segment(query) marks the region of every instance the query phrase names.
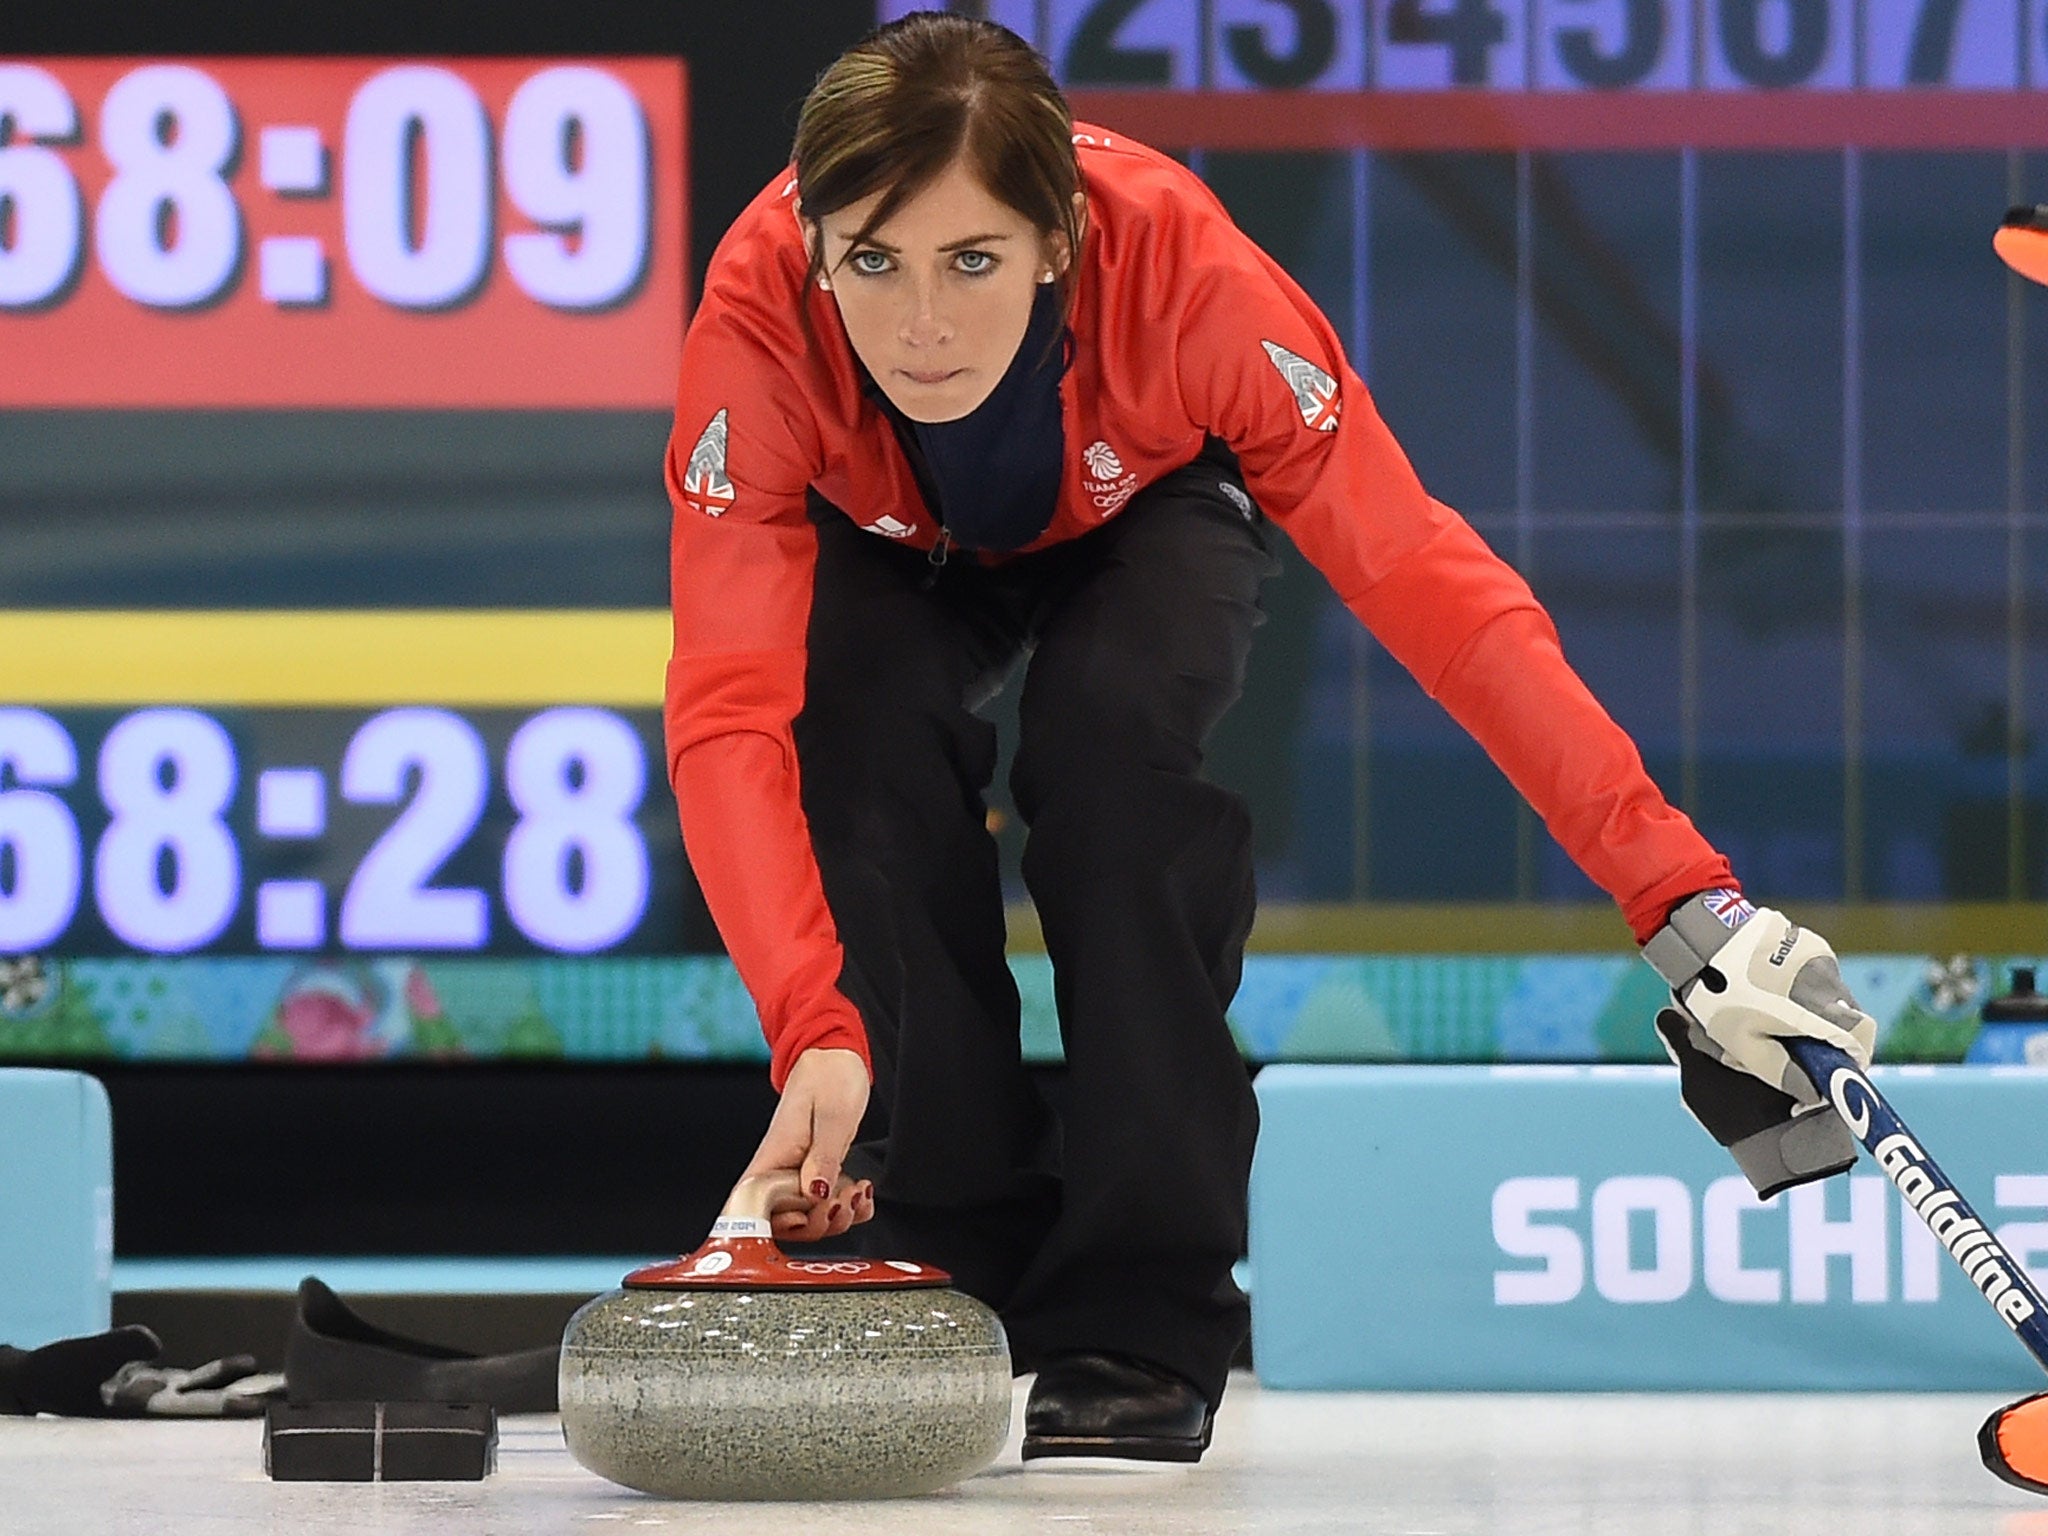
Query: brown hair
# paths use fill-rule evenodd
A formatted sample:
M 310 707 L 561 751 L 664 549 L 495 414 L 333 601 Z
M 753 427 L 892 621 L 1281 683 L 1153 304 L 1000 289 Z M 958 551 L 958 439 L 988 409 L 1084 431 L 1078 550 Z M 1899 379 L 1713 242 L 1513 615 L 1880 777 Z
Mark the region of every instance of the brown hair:
M 1082 232 L 1074 195 L 1081 189 L 1069 108 L 1042 57 L 1018 35 L 995 23 L 946 12 L 916 12 L 875 30 L 826 68 L 803 103 L 792 149 L 802 215 L 812 222 L 881 191 L 882 197 L 848 249 L 856 248 L 963 154 L 989 193 L 1045 233 L 1064 233 L 1071 257 L 1056 281 L 1063 312 L 1071 315 Z M 824 275 L 826 263 L 822 237 L 811 252 L 806 285 Z

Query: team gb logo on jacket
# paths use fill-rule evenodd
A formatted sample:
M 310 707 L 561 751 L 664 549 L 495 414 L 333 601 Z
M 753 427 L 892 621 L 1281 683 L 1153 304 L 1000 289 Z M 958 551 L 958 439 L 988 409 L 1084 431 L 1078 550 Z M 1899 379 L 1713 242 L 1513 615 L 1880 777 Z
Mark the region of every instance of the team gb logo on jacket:
M 1291 390 L 1306 425 L 1313 430 L 1328 432 L 1337 429 L 1340 406 L 1337 382 L 1332 376 L 1297 354 L 1266 339 L 1260 344 Z
M 1106 441 L 1099 439 L 1083 450 L 1082 456 L 1085 469 L 1084 486 L 1100 516 L 1106 518 L 1123 505 L 1137 489 L 1138 477 L 1134 472 L 1126 472 L 1120 458 Z
M 691 453 L 682 481 L 683 498 L 687 504 L 704 515 L 715 518 L 731 507 L 735 498 L 734 489 L 726 473 L 728 430 L 728 410 L 722 407 L 707 425 Z

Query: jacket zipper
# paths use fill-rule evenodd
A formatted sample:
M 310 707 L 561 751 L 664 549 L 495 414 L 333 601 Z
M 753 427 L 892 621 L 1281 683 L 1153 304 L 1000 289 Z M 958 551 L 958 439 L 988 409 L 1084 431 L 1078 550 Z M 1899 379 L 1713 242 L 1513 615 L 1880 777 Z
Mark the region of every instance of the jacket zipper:
M 941 571 L 947 563 L 950 545 L 950 535 L 942 523 L 938 530 L 937 538 L 931 550 L 927 552 L 928 569 L 920 585 L 921 589 L 928 591 L 934 587 Z

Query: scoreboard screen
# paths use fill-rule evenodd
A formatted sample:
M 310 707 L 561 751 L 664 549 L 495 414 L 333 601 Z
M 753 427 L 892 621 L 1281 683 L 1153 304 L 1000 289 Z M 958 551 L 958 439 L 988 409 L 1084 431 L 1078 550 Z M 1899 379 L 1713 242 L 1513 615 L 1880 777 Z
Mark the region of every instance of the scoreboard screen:
M 175 58 L 0 59 L 0 669 L 0 1055 L 355 1056 L 575 1049 L 574 1011 L 533 1001 L 555 961 L 635 967 L 716 947 L 685 865 L 661 762 L 659 702 L 668 631 L 661 451 L 688 305 L 685 72 L 676 58 Z
M 684 861 L 661 751 L 668 511 L 659 473 L 689 301 L 685 76 L 674 58 L 0 58 L 0 1057 L 373 1060 L 397 1056 L 759 1059 L 759 1027 Z M 1881 232 L 1863 210 L 1936 198 L 2000 208 L 2010 152 L 2048 144 L 2048 0 L 993 0 L 985 9 L 1047 54 L 1080 119 L 1189 156 L 1333 318 L 1407 443 L 1488 536 L 1541 544 L 1584 668 L 1672 783 L 1688 738 L 1632 618 L 1605 641 L 1616 586 L 1677 598 L 1667 552 L 1711 550 L 1743 512 L 1725 469 L 1783 472 L 1800 515 L 1839 517 L 1823 471 L 1887 495 L 1921 466 L 1987 498 L 1932 447 L 1883 459 L 1908 433 L 1859 371 L 1930 352 L 1877 326 L 1831 352 Z M 1239 710 L 1256 739 L 1245 794 L 1288 842 L 1261 851 L 1261 890 L 1279 901 L 1589 899 L 1495 782 L 1346 640 L 1304 685 Z M 1439 1037 L 1447 995 L 1522 994 L 1494 963 L 1368 956 L 1325 1009 L 1283 957 L 1255 957 L 1232 1019 L 1249 1056 L 1642 1059 L 1656 1042 L 1599 1021 L 1650 1017 L 1632 993 L 1540 1041 L 1491 1032 L 1529 1010 L 1507 1001 Z M 1839 795 L 1790 834 L 1730 825 L 1738 865 L 1792 897 L 1838 890 L 1783 861 L 1837 835 Z M 1771 255 L 1801 286 L 1749 332 L 1758 286 L 1726 263 L 1762 212 L 1806 239 Z M 1050 968 L 1019 956 L 1028 1056 L 1059 1052 Z M 1752 653 L 1716 654 L 1692 634 L 1698 701 L 1739 700 Z M 1913 567 L 1934 537 L 1872 515 L 1869 559 Z M 1989 337 L 1984 374 L 1957 419 L 2004 422 L 2006 363 Z M 1594 480 L 1633 530 L 1591 547 L 1576 517 Z M 1894 785 L 1872 769 L 1868 800 L 1887 837 L 1919 836 Z M 1759 426 L 1739 422 L 1715 367 L 1780 408 Z M 1958 429 L 1968 467 L 2009 462 Z M 1485 827 L 1445 855 L 1433 826 Z M 1904 697 L 1872 672 L 1870 715 Z

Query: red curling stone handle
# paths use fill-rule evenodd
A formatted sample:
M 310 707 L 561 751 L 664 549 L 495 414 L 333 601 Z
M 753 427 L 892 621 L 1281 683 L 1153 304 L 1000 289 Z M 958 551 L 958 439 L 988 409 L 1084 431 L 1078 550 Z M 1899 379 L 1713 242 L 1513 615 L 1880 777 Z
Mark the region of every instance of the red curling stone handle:
M 781 1172 L 740 1181 L 706 1240 L 698 1249 L 675 1260 L 645 1266 L 629 1273 L 622 1282 L 626 1289 L 839 1291 L 846 1290 L 941 1288 L 950 1286 L 951 1274 L 937 1267 L 905 1260 L 877 1260 L 843 1256 L 791 1259 L 772 1238 L 771 1213 L 783 1202 L 801 1202 L 794 1172 Z

